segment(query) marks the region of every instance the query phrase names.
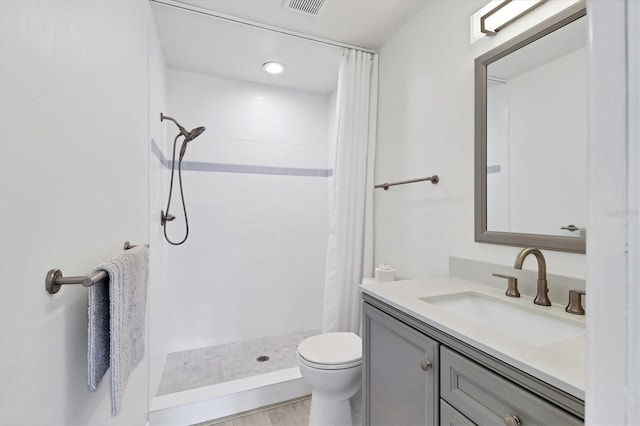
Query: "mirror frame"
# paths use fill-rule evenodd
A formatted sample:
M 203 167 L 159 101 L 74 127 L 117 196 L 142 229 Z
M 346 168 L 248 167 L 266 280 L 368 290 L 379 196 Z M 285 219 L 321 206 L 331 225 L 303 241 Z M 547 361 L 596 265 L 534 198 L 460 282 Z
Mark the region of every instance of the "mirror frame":
M 487 230 L 487 162 L 486 158 L 487 150 L 487 127 L 486 123 L 487 111 L 486 103 L 487 95 L 487 66 L 492 63 L 562 27 L 586 15 L 586 7 L 584 1 L 580 1 L 561 12 L 475 59 L 475 242 L 477 242 L 525 247 L 530 246 L 542 249 L 580 253 L 586 253 L 586 237 L 576 237 L 491 231 Z

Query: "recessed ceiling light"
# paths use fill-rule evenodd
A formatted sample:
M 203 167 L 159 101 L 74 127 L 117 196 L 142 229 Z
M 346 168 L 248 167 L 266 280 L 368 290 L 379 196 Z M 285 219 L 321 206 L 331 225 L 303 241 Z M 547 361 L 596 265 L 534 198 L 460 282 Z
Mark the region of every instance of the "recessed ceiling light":
M 282 73 L 286 69 L 284 65 L 278 62 L 271 61 L 269 62 L 264 63 L 262 67 L 265 72 L 272 74 L 278 74 Z

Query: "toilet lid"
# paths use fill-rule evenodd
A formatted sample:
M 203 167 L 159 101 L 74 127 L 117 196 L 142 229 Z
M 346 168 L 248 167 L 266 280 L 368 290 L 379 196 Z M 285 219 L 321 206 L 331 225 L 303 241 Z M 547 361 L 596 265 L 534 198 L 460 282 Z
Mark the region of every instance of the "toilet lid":
M 335 332 L 322 334 L 310 337 L 301 342 L 298 347 L 298 354 L 305 359 L 316 364 L 335 365 L 350 364 L 361 360 L 362 356 L 362 342 L 360 337 L 353 333 L 349 332 Z

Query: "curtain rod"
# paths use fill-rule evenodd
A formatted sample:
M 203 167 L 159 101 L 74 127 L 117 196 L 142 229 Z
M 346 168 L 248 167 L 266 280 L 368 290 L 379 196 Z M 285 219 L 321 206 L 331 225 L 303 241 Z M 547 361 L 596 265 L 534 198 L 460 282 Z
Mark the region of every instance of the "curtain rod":
M 353 49 L 374 54 L 375 50 L 331 40 L 289 30 L 279 27 L 269 25 L 258 22 L 236 17 L 231 15 L 224 14 L 184 3 L 174 0 L 150 0 L 154 3 L 157 3 L 191 12 L 205 15 L 211 17 L 236 23 L 286 35 L 336 47 Z

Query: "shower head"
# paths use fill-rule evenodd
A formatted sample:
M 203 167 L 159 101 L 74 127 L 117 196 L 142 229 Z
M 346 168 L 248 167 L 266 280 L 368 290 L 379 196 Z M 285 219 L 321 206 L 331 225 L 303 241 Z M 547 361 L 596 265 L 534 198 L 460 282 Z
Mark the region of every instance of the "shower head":
M 205 131 L 205 127 L 197 127 L 190 131 L 188 131 L 182 126 L 173 118 L 165 115 L 161 113 L 161 122 L 165 119 L 169 120 L 175 123 L 179 129 L 180 133 L 185 139 L 188 142 L 194 139 Z
M 186 135 L 182 144 L 179 157 L 179 161 L 183 161 L 182 160 L 186 151 L 187 145 L 188 143 L 197 137 L 205 131 L 205 127 L 197 127 L 190 131 L 187 136 Z
M 165 115 L 161 113 L 161 122 L 165 119 L 169 120 L 174 122 L 179 129 L 180 133 L 184 138 L 181 148 L 179 158 L 181 162 L 186 151 L 187 143 L 191 141 L 197 137 L 205 131 L 205 127 L 197 127 L 188 132 L 183 126 L 182 126 L 173 118 Z
M 204 132 L 205 131 L 205 127 L 199 127 L 192 129 L 188 134 L 185 139 L 188 142 L 192 141 L 194 139 Z

